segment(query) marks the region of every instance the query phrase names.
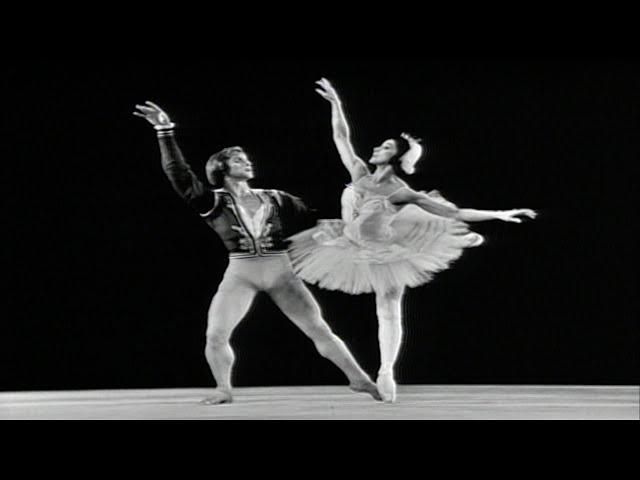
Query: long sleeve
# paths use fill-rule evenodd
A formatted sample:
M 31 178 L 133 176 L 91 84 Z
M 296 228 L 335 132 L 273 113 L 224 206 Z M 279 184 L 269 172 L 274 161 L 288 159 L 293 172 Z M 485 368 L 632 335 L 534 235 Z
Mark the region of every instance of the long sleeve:
M 162 161 L 162 167 L 173 187 L 180 197 L 184 199 L 189 205 L 201 215 L 205 215 L 213 211 L 216 205 L 216 195 L 200 181 L 186 161 L 182 152 L 175 138 L 175 134 L 173 130 L 159 132 L 158 137 Z
M 299 198 L 285 192 L 279 191 L 278 193 L 281 199 L 281 204 L 284 215 L 284 229 L 286 232 L 286 236 L 290 236 L 294 234 L 312 227 L 317 223 L 319 216 L 318 211 L 310 208 Z

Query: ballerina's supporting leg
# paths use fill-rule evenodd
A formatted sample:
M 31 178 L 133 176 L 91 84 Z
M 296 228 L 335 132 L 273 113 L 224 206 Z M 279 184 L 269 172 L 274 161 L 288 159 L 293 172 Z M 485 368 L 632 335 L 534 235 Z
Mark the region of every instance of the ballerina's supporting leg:
M 395 366 L 398 359 L 402 343 L 403 332 L 402 317 L 402 299 L 404 295 L 404 289 L 398 289 L 389 291 L 376 293 L 377 312 L 379 327 L 379 340 L 381 360 L 381 364 L 377 384 L 380 392 L 385 402 L 393 404 L 396 400 L 396 385 L 394 373 Z

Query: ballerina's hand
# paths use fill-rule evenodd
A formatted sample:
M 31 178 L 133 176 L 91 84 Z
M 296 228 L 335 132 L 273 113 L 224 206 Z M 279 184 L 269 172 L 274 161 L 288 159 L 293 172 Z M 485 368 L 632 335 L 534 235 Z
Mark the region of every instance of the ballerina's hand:
M 513 210 L 498 212 L 497 218 L 502 221 L 514 223 L 521 223 L 524 221 L 520 217 L 526 217 L 531 219 L 535 219 L 538 214 L 534 211 L 530 209 L 517 209 Z
M 402 133 L 401 136 L 404 139 L 412 146 L 415 145 L 420 145 L 422 141 L 421 139 L 416 138 L 411 135 L 407 133 Z
M 136 105 L 137 111 L 132 114 L 134 115 L 143 118 L 155 127 L 168 127 L 173 125 L 173 124 L 168 114 L 162 110 L 159 106 L 147 100 L 146 105 Z
M 316 89 L 316 92 L 321 96 L 327 100 L 332 103 L 340 103 L 340 99 L 339 95 L 331 83 L 326 78 L 322 78 L 322 79 L 315 83 L 321 88 Z

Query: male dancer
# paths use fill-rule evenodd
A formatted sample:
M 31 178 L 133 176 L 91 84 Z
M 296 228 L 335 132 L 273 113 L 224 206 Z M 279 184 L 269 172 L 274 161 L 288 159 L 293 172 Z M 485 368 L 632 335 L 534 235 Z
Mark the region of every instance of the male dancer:
M 157 131 L 164 170 L 177 193 L 190 205 L 221 238 L 230 252 L 230 263 L 210 309 L 205 355 L 218 387 L 212 397 L 202 401 L 206 406 L 233 403 L 231 375 L 235 357 L 230 342 L 233 332 L 247 313 L 257 293 L 265 291 L 289 319 L 313 341 L 319 353 L 340 368 L 350 381 L 350 388 L 357 392 L 366 392 L 381 401 L 376 386 L 359 366 L 345 345 L 331 330 L 323 318 L 319 306 L 301 280 L 295 276 L 288 256 L 286 238 L 294 232 L 287 231 L 287 224 L 307 208 L 299 199 L 281 191 L 251 189 L 248 182 L 254 178 L 253 164 L 241 147 L 227 148 L 212 156 L 206 166 L 207 178 L 212 185 L 223 188 L 209 189 L 199 180 L 185 160 L 175 138 L 175 125 L 161 108 L 149 101 L 144 105 L 137 105 L 135 115 L 146 119 Z

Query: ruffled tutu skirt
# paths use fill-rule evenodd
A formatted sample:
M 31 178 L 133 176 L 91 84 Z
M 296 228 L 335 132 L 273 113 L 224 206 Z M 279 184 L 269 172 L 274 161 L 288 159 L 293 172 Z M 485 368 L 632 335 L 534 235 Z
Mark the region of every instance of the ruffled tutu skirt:
M 290 257 L 296 274 L 305 281 L 328 290 L 335 290 L 357 295 L 420 286 L 431 281 L 435 273 L 448 269 L 451 264 L 462 256 L 464 249 L 481 245 L 485 241 L 482 236 L 469 230 L 468 225 L 460 221 L 433 215 L 414 205 L 408 205 L 393 216 L 383 237 L 369 238 L 363 234 L 356 223 L 347 223 L 341 220 L 323 220 L 314 228 L 291 237 Z

